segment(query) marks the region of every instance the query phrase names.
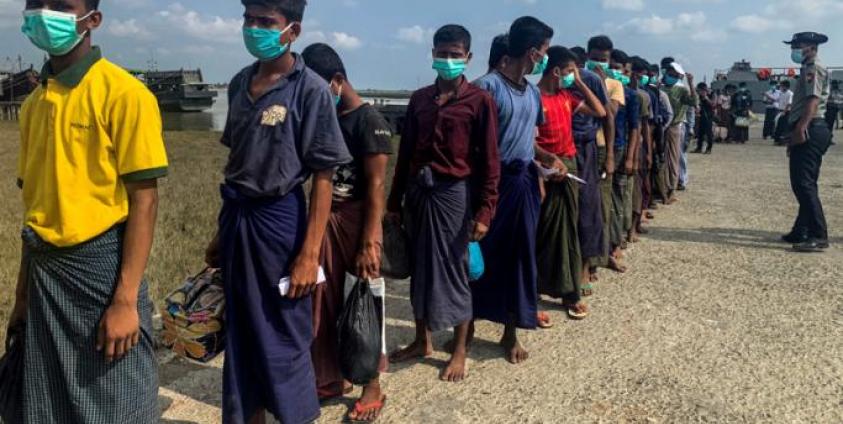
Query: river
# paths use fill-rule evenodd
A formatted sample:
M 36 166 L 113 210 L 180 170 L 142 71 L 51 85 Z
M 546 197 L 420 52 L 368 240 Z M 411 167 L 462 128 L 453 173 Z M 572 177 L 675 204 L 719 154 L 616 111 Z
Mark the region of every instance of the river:
M 186 113 L 170 112 L 162 112 L 163 123 L 165 131 L 223 131 L 227 115 L 227 90 L 217 90 L 218 95 L 212 108 L 203 112 Z

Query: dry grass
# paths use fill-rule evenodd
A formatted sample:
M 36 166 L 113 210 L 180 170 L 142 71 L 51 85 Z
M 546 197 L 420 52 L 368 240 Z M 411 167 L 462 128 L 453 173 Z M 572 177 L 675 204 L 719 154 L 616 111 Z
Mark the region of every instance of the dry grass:
M 226 149 L 218 143 L 219 134 L 211 132 L 169 132 L 165 134 L 170 162 L 170 176 L 160 183 L 160 203 L 157 232 L 147 276 L 150 282 L 154 299 L 159 301 L 188 275 L 197 272 L 203 265 L 204 249 L 215 228 L 220 202 L 218 189 L 226 156 Z M 22 204 L 19 192 L 15 184 L 15 172 L 18 142 L 17 124 L 0 121 L 0 175 L 6 176 L 0 184 L 0 195 L 5 203 L 0 208 L 0 289 L 4 294 L 0 302 L 0 341 L 5 339 L 5 324 L 14 301 L 14 291 L 19 263 Z

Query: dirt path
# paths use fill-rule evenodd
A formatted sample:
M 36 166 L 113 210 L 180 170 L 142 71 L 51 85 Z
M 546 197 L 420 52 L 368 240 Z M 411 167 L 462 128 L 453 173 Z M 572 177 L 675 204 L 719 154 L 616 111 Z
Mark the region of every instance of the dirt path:
M 470 358 L 470 378 L 459 386 L 438 382 L 437 375 L 447 356 L 441 352 L 425 362 L 393 368 L 384 379 L 390 402 L 380 422 L 388 423 L 729 422 L 788 422 L 843 423 L 843 148 L 834 147 L 827 157 L 821 186 L 834 247 L 824 255 L 809 256 L 792 253 L 776 239 L 791 226 L 796 207 L 790 191 L 784 150 L 759 141 L 746 146 L 718 145 L 713 156 L 691 155 L 691 185 L 676 206 L 659 210 L 650 235 L 628 252 L 631 272 L 621 278 L 604 271 L 591 304 L 593 315 L 583 323 L 568 321 L 551 303 L 543 303 L 556 323 L 554 329 L 529 333 L 524 338 L 532 356 L 526 364 L 514 367 L 505 362 L 497 345 L 501 329 L 485 323 L 479 326 L 478 339 Z M 219 423 L 221 382 L 220 361 L 208 367 L 193 365 L 163 354 L 161 399 L 166 423 Z M 407 283 L 394 282 L 388 301 L 388 340 L 390 349 L 409 343 L 413 334 Z M 339 422 L 352 398 L 324 407 L 322 423 Z M 437 335 L 436 346 L 441 347 L 448 335 Z

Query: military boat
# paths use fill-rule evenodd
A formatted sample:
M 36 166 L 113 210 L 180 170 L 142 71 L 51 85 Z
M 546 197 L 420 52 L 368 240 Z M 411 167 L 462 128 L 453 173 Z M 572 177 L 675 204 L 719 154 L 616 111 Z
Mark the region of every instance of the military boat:
M 173 112 L 200 112 L 211 108 L 218 94 L 209 84 L 204 82 L 201 70 L 182 70 L 173 71 L 157 71 L 133 72 L 138 78 L 142 80 L 158 100 L 160 108 L 164 111 Z
M 740 83 L 746 83 L 754 101 L 753 112 L 763 114 L 767 106 L 764 102 L 764 93 L 770 89 L 770 82 L 791 81 L 791 87 L 794 87 L 794 82 L 798 78 L 800 70 L 798 66 L 790 67 L 763 67 L 759 68 L 753 67 L 749 61 L 744 60 L 734 63 L 729 70 L 714 70 L 714 80 L 711 84 L 712 89 L 724 91 L 727 85 L 733 85 L 737 87 Z M 843 81 L 843 67 L 828 67 L 832 80 Z
M 40 80 L 38 72 L 31 68 L 20 72 L 0 72 L 0 102 L 19 102 L 24 100 L 37 86 Z

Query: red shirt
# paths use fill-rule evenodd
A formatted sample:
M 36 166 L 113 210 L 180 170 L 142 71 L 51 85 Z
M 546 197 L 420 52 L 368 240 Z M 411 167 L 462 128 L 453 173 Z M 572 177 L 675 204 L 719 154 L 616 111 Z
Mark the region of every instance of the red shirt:
M 577 153 L 573 135 L 572 120 L 575 112 L 582 102 L 578 96 L 569 90 L 562 90 L 554 95 L 542 94 L 542 102 L 545 120 L 544 124 L 539 127 L 538 144 L 541 148 L 560 157 L 571 158 L 575 157 Z
M 410 177 L 417 174 L 422 167 L 428 166 L 439 176 L 456 179 L 465 179 L 470 177 L 476 197 L 472 200 L 475 220 L 489 226 L 494 214 L 498 198 L 498 186 L 500 175 L 500 160 L 498 150 L 498 116 L 496 106 L 487 92 L 467 82 L 464 76 L 455 96 L 441 107 L 438 102 L 439 91 L 435 84 L 418 90 L 412 95 L 408 108 L 391 192 L 387 206 L 389 211 L 398 212 Z

